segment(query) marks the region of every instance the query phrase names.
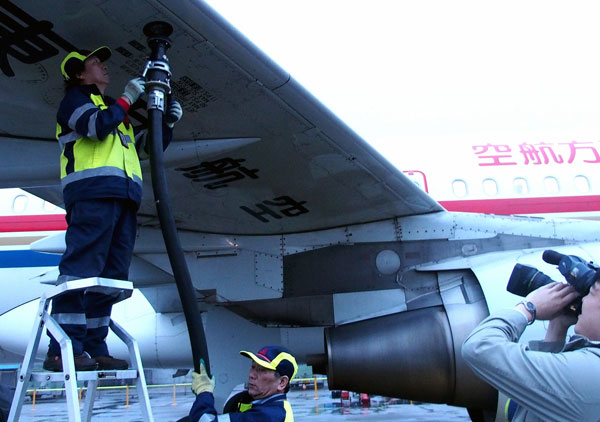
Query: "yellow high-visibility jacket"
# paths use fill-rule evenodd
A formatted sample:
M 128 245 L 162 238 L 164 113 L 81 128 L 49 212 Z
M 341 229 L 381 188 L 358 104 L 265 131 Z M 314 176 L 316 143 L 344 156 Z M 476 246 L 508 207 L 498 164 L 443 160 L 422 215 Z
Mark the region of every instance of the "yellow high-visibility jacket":
M 60 156 L 61 182 L 65 204 L 67 208 L 75 201 L 85 199 L 110 198 L 121 198 L 131 200 L 140 205 L 142 192 L 142 174 L 136 147 L 136 141 L 133 126 L 128 122 L 127 113 L 129 106 L 126 102 L 120 99 L 113 103 L 102 96 L 95 85 L 83 85 L 69 89 L 61 103 L 57 115 L 56 136 L 62 151 Z M 163 142 L 168 144 L 173 133 L 168 127 L 163 136 Z

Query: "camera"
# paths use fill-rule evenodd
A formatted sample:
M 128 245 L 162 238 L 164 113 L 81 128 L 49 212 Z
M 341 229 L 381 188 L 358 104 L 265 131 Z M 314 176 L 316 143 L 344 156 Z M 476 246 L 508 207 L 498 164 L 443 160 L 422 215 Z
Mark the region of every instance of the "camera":
M 542 259 L 546 262 L 552 264 L 557 265 L 559 270 L 569 284 L 582 296 L 587 295 L 591 287 L 596 281 L 600 279 L 600 268 L 591 262 L 587 262 L 581 258 L 573 255 L 564 255 L 552 250 L 546 250 L 543 254 Z M 519 296 L 525 297 L 532 291 L 547 284 L 554 282 L 550 277 L 533 267 L 519 264 L 516 264 L 511 274 L 506 290 Z M 570 309 L 579 313 L 581 299 L 578 299 L 575 303 L 569 306 Z

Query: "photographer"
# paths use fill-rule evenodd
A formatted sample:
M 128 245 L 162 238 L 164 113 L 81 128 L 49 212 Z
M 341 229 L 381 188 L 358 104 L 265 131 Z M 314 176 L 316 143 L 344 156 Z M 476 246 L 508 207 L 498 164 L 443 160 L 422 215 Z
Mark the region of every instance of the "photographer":
M 533 291 L 513 309 L 499 311 L 482 321 L 467 338 L 462 348 L 462 357 L 476 374 L 495 388 L 512 399 L 517 406 L 511 421 L 529 422 L 540 421 L 599 421 L 600 415 L 600 283 L 594 283 L 583 300 L 582 311 L 575 326 L 575 335 L 565 344 L 567 328 L 575 322 L 575 316 L 565 314 L 565 308 L 580 295 L 568 284 L 553 282 Z M 529 347 L 517 342 L 527 326 L 537 319 L 550 321 L 544 342 L 532 342 Z

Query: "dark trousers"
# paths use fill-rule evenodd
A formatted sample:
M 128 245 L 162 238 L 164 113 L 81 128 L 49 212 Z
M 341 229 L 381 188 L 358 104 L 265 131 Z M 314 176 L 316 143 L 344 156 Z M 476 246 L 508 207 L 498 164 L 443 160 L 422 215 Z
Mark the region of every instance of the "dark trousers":
M 137 205 L 129 200 L 113 198 L 76 201 L 67 211 L 66 250 L 59 265 L 59 283 L 71 280 L 92 277 L 100 277 L 127 280 L 135 238 Z M 115 297 L 98 293 L 76 291 L 65 293 L 53 299 L 51 313 L 72 341 L 74 356 L 81 355 L 85 350 L 91 357 L 109 355 L 105 341 L 112 307 Z M 60 345 L 50 335 L 49 355 L 60 355 Z

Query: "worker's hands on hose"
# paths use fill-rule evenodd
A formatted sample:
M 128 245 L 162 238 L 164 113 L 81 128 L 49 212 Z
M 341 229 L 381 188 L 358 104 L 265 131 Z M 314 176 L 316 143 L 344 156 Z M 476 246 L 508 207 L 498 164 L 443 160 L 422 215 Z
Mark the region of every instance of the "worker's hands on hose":
M 203 359 L 201 359 L 200 364 L 200 373 L 193 371 L 192 374 L 193 381 L 192 382 L 192 391 L 197 395 L 203 392 L 208 392 L 213 393 L 215 386 L 215 381 L 214 376 L 210 378 L 208 376 Z
M 144 79 L 140 77 L 130 80 L 126 85 L 122 96 L 127 98 L 127 99 L 131 105 L 138 100 L 145 92 L 145 85 L 146 83 Z
M 166 112 L 165 119 L 167 126 L 173 129 L 174 124 L 182 118 L 183 112 L 182 108 L 179 102 L 173 99 L 172 98 L 169 102 Z

